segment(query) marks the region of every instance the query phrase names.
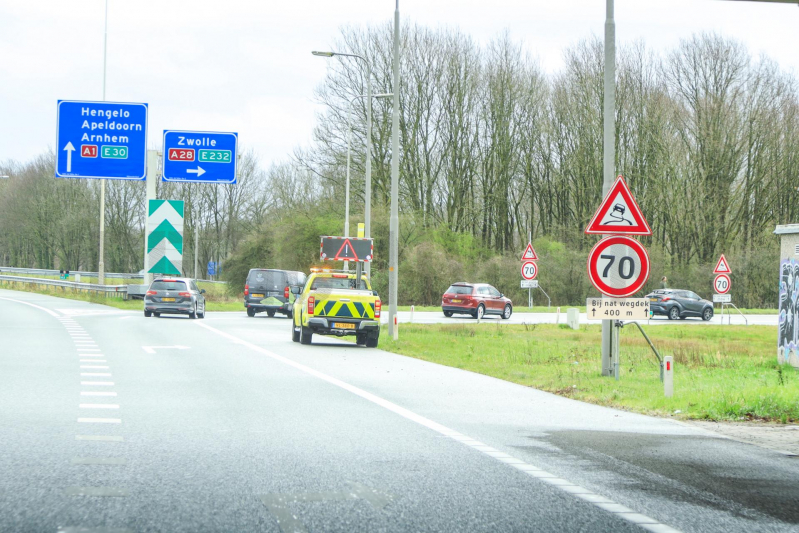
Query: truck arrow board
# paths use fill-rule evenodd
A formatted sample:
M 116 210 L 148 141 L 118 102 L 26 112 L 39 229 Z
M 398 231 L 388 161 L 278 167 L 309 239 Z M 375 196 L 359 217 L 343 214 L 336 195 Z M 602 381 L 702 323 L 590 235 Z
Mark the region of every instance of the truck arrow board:
M 86 178 L 144 180 L 146 176 L 146 159 L 148 107 L 147 103 L 129 103 L 58 100 L 57 105 L 57 128 L 55 178 Z
M 217 132 L 165 130 L 163 140 L 163 181 L 180 181 L 185 182 L 235 184 L 237 176 L 237 148 L 238 134 L 234 132 Z
M 325 260 L 367 262 L 371 262 L 373 257 L 373 240 L 369 238 L 341 237 L 322 236 L 320 246 L 320 259 Z

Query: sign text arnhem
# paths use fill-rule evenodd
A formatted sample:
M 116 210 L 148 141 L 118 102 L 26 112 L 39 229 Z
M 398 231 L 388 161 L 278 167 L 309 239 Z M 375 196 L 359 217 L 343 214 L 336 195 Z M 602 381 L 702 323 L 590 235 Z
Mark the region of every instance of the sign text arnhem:
M 590 320 L 616 319 L 621 320 L 646 320 L 649 318 L 650 306 L 650 300 L 647 298 L 628 298 L 620 299 L 598 298 L 588 298 L 586 303 L 587 317 Z

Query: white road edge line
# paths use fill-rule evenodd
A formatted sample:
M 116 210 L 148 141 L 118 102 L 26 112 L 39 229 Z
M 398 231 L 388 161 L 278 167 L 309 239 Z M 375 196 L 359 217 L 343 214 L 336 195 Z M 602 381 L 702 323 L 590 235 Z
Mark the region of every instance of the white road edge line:
M 116 398 L 117 394 L 116 392 L 104 391 L 81 391 L 80 394 L 82 396 L 112 396 Z
M 78 418 L 76 422 L 83 423 L 122 423 L 121 419 L 115 418 Z
M 83 403 L 79 404 L 79 408 L 86 409 L 118 409 L 120 408 L 119 404 L 95 404 Z
M 42 307 L 32 303 L 14 299 L 2 297 L 0 297 L 0 300 L 4 300 L 30 306 L 38 309 L 44 311 L 52 316 L 58 318 L 62 318 L 59 314 L 46 308 Z
M 465 435 L 380 397 L 321 372 L 265 349 L 232 335 L 202 323 L 195 323 L 199 326 L 248 348 L 347 391 L 416 423 L 475 449 L 486 455 L 502 462 L 506 459 L 514 459 L 515 462 L 508 465 L 528 474 L 608 512 L 650 531 L 660 533 L 679 533 L 679 531 L 650 517 L 636 512 L 580 486 L 558 477 L 524 461 L 503 453 Z M 500 453 L 501 457 L 494 457 L 495 453 Z M 614 505 L 608 508 L 608 504 Z

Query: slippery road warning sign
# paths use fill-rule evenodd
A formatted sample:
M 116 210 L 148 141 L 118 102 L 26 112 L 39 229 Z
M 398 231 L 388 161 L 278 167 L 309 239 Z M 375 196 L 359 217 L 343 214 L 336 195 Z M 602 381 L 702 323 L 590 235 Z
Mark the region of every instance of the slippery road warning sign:
M 651 230 L 641 211 L 622 176 L 619 176 L 604 199 L 585 231 L 586 234 L 615 234 L 638 235 L 652 235 Z
M 534 260 L 538 259 L 537 255 L 531 243 L 528 244 L 521 258 L 522 261 Z
M 632 295 L 643 287 L 649 277 L 650 265 L 648 254 L 643 246 L 637 241 L 631 238 L 623 236 L 610 236 L 599 241 L 589 254 L 587 266 L 590 280 L 597 289 L 605 295 L 620 298 Z
M 728 263 L 723 253 L 718 261 L 716 266 L 713 272 L 716 274 L 728 274 L 732 273 Z

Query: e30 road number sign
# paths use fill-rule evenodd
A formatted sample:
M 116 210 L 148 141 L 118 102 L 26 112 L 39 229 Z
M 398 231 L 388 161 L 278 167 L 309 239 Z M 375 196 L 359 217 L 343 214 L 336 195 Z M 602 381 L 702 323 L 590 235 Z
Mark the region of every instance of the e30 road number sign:
M 587 267 L 590 280 L 599 291 L 606 295 L 619 298 L 629 296 L 640 290 L 646 282 L 649 276 L 650 266 L 648 254 L 643 246 L 637 241 L 631 238 L 622 236 L 610 236 L 599 241 L 589 254 Z

